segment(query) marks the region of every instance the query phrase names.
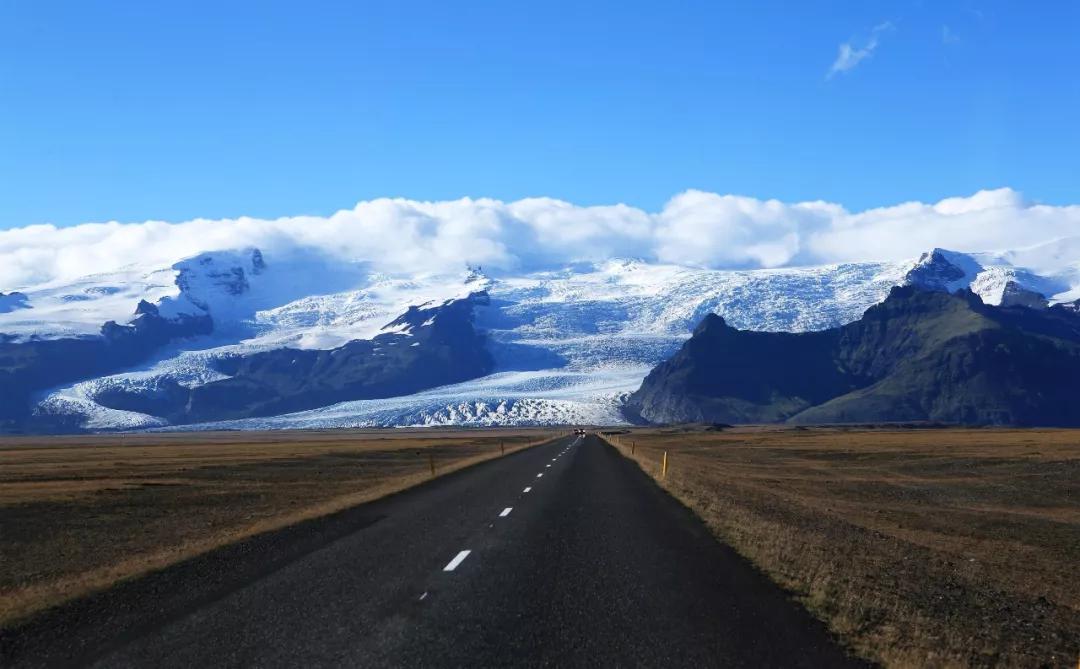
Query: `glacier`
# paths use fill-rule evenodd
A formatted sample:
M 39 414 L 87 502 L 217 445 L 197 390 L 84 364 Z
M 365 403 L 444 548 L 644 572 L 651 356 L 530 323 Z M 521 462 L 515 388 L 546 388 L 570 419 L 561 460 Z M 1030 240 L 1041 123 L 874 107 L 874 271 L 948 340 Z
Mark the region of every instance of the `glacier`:
M 856 320 L 868 307 L 882 300 L 894 285 L 920 281 L 942 289 L 971 288 L 990 304 L 1013 299 L 1059 302 L 1080 298 L 1080 264 L 1072 261 L 1080 251 L 1080 242 L 1056 242 L 1045 247 L 993 253 L 963 253 L 936 249 L 904 262 L 871 262 L 777 269 L 715 270 L 628 259 L 572 264 L 541 271 L 484 273 L 480 268 L 464 268 L 457 274 L 389 275 L 373 271 L 365 262 L 347 262 L 300 251 L 279 258 L 253 249 L 202 254 L 166 268 L 136 267 L 59 284 L 17 287 L 26 307 L 0 313 L 0 331 L 7 340 L 91 335 L 106 320 L 128 321 L 140 299 L 157 305 L 164 316 L 208 313 L 214 318 L 213 334 L 170 343 L 146 363 L 118 373 L 85 380 L 44 392 L 34 408 L 38 415 L 67 415 L 83 430 L 342 428 L 375 426 L 617 424 L 625 421 L 619 407 L 653 366 L 673 353 L 707 313 L 717 313 L 736 328 L 778 331 L 816 331 Z M 189 388 L 224 378 L 215 362 L 228 356 L 283 348 L 328 349 L 391 331 L 386 326 L 410 307 L 443 303 L 484 290 L 490 299 L 475 311 L 475 325 L 486 333 L 497 368 L 488 376 L 399 397 L 351 401 L 289 414 L 180 426 L 153 415 L 107 408 L 94 398 L 108 390 L 153 393 L 166 380 Z

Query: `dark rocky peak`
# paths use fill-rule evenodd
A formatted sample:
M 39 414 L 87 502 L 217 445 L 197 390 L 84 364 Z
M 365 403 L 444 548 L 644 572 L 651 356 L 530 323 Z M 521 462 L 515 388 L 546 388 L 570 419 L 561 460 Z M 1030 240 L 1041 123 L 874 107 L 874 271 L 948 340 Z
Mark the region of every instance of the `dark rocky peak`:
M 136 317 L 146 315 L 159 316 L 159 310 L 157 306 L 143 299 L 139 301 L 135 311 Z
M 871 320 L 893 317 L 906 314 L 915 314 L 947 308 L 965 308 L 977 310 L 984 306 L 982 298 L 967 287 L 959 289 L 952 293 L 941 291 L 929 291 L 921 287 L 912 285 L 893 286 L 888 296 L 882 302 L 872 306 L 865 312 L 863 318 Z
M 960 287 L 962 283 L 971 281 L 983 268 L 968 256 L 936 248 L 921 255 L 914 267 L 907 272 L 904 278 L 904 285 L 913 286 L 926 290 L 950 292 Z
M 172 340 L 208 334 L 213 331 L 213 321 L 209 315 L 194 316 L 190 315 L 182 315 L 169 319 L 161 316 L 158 306 L 141 299 L 135 310 L 135 316 L 129 324 L 121 325 L 113 321 L 108 321 L 101 327 L 101 335 L 108 342 L 114 343 L 121 342 L 138 347 L 148 353 L 154 349 Z
M 406 312 L 389 323 L 382 329 L 389 333 L 406 333 L 416 335 L 426 330 L 431 332 L 442 331 L 466 325 L 471 329 L 473 321 L 474 307 L 487 305 L 491 300 L 486 290 L 474 292 L 463 298 L 449 300 L 437 305 L 410 306 Z
M 0 313 L 7 313 L 18 309 L 31 308 L 27 296 L 24 294 L 16 291 L 7 294 L 0 292 Z
M 726 329 L 730 329 L 725 320 L 720 315 L 710 312 L 704 317 L 698 325 L 693 329 L 693 336 L 705 336 L 719 332 Z

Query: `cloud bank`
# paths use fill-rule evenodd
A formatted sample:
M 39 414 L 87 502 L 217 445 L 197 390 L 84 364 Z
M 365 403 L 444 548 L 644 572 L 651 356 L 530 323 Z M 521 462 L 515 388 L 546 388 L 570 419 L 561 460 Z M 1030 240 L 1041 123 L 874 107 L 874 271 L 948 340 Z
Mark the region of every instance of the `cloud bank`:
M 1018 249 L 1080 234 L 1080 206 L 1050 206 L 1030 203 L 1012 189 L 998 189 L 929 203 L 911 202 L 857 212 L 823 201 L 792 203 L 690 190 L 674 196 L 658 213 L 623 205 L 584 207 L 546 197 L 507 202 L 487 199 L 423 202 L 400 199 L 373 199 L 326 217 L 302 216 L 273 219 L 200 219 L 178 223 L 163 222 L 86 224 L 63 228 L 41 225 L 0 231 L 0 293 L 44 282 L 66 280 L 129 266 L 159 268 L 204 251 L 259 247 L 271 257 L 298 249 L 313 250 L 350 261 L 366 261 L 388 274 L 458 270 L 467 262 L 497 271 L 532 270 L 619 257 L 714 268 L 769 268 L 859 261 L 908 259 L 936 246 L 963 251 Z

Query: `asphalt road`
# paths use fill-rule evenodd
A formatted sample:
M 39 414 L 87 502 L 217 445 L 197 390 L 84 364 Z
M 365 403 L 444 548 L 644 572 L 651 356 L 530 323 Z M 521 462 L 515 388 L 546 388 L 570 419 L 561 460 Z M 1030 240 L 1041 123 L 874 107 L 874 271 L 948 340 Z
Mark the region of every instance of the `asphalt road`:
M 612 666 L 821 667 L 859 665 L 840 650 L 817 623 L 733 551 L 717 542 L 694 516 L 597 437 L 563 439 L 446 476 L 409 491 L 202 558 L 121 587 L 43 619 L 3 640 L 3 666 L 68 665 L 113 667 L 322 666 Z

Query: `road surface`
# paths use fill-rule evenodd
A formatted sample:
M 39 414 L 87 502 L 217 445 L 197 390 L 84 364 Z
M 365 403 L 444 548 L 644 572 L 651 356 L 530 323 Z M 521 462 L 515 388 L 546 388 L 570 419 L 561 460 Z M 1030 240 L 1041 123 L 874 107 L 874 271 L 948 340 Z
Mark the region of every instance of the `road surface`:
M 623 666 L 806 667 L 860 666 L 831 641 L 823 628 L 730 549 L 717 542 L 698 519 L 659 488 L 634 465 L 594 436 L 565 438 L 436 479 L 418 488 L 231 548 L 120 587 L 47 617 L 3 640 L 3 666 L 84 665 L 108 667 L 325 666 Z

